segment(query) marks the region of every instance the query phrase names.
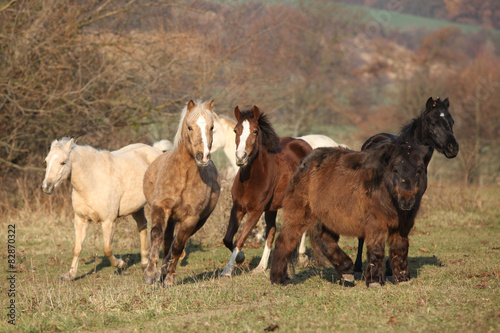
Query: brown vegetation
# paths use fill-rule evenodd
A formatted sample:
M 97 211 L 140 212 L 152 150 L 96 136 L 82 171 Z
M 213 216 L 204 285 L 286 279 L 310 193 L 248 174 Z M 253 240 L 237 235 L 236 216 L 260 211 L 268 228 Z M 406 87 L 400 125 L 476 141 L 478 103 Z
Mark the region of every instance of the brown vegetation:
M 500 111 L 500 37 L 490 32 L 467 34 L 455 29 L 445 28 L 431 33 L 418 30 L 414 32 L 388 31 L 383 35 L 370 36 L 361 47 L 355 43 L 357 25 L 363 31 L 366 27 L 335 3 L 320 0 L 312 5 L 269 4 L 256 2 L 229 5 L 199 1 L 192 2 L 135 0 L 102 2 L 95 0 L 82 2 L 26 0 L 8 2 L 0 6 L 0 214 L 39 211 L 69 216 L 69 188 L 59 189 L 55 198 L 43 197 L 39 188 L 44 167 L 43 160 L 53 139 L 63 136 L 79 137 L 80 142 L 106 149 L 115 149 L 133 142 L 151 143 L 162 138 L 173 139 L 180 106 L 193 98 L 215 98 L 218 113 L 227 114 L 238 104 L 242 106 L 256 104 L 266 109 L 272 121 L 280 117 L 279 135 L 299 135 L 322 132 L 355 149 L 368 137 L 380 131 L 397 133 L 401 125 L 419 112 L 429 96 L 450 97 L 452 115 L 456 121 L 456 136 L 462 148 L 457 161 L 437 161 L 431 167 L 431 176 L 460 178 L 467 183 L 498 183 Z M 351 45 L 352 56 L 346 56 L 341 43 Z

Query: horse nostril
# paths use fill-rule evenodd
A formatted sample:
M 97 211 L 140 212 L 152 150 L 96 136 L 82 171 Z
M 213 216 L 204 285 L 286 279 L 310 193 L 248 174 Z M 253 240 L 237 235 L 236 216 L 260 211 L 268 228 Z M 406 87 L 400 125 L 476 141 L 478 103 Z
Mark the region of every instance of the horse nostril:
M 453 144 L 450 143 L 447 145 L 447 149 L 450 151 L 454 151 L 454 147 Z
M 197 161 L 198 160 L 199 161 L 203 159 L 203 153 L 199 152 L 197 152 L 195 157 Z

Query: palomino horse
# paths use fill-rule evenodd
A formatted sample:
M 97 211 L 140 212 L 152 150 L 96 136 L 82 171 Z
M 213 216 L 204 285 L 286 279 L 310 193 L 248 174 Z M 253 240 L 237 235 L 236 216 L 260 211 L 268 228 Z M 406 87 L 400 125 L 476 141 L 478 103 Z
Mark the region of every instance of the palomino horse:
M 146 202 L 142 189 L 142 185 L 144 174 L 150 164 L 162 153 L 158 150 L 145 144 L 133 144 L 112 152 L 97 150 L 88 146 L 79 146 L 75 144 L 73 139 L 63 138 L 52 142 L 50 151 L 46 158 L 47 168 L 42 188 L 45 193 L 51 194 L 60 183 L 69 177 L 72 185 L 72 203 L 74 211 L 75 241 L 73 260 L 70 270 L 61 277 L 62 280 L 73 280 L 77 272 L 79 256 L 85 239 L 88 225 L 90 221 L 101 223 L 104 241 L 104 253 L 109 259 L 113 267 L 123 268 L 127 265 L 123 260 L 114 258 L 111 247 L 114 231 L 114 221 L 119 217 L 131 214 L 137 223 L 141 242 L 141 264 L 144 268 L 148 263 L 147 254 L 147 222 L 144 215 L 144 206 Z
M 280 139 L 267 119 L 255 105 L 252 110 L 241 112 L 237 106 L 234 111 L 237 122 L 235 127 L 236 137 L 236 159 L 240 169 L 235 178 L 232 189 L 233 204 L 226 234 L 223 241 L 226 246 L 232 251 L 232 256 L 220 276 L 231 276 L 235 260 L 240 263 L 245 259 L 242 250 L 245 241 L 258 221 L 262 213 L 265 212 L 266 228 L 266 242 L 264 252 L 260 262 L 254 272 L 261 272 L 266 269 L 276 229 L 275 222 L 277 211 L 282 205 L 285 190 L 291 177 L 303 157 L 311 151 L 311 147 L 305 141 L 286 137 Z M 249 215 L 235 245 L 233 239 L 245 214 Z
M 144 273 L 143 281 L 148 284 L 153 284 L 157 278 L 166 286 L 174 286 L 174 278 L 178 261 L 184 249 L 187 239 L 204 225 L 216 205 L 220 192 L 220 186 L 217 169 L 210 159 L 210 151 L 213 135 L 213 101 L 204 103 L 189 101 L 182 111 L 178 129 L 174 141 L 174 148 L 162 154 L 147 170 L 144 177 L 144 193 L 148 202 L 151 206 L 151 218 L 152 222 L 151 237 L 151 245 L 148 265 Z M 164 253 L 161 273 L 157 272 L 157 264 L 159 257 L 159 248 L 162 241 Z M 174 239 L 174 232 L 177 224 L 177 232 Z
M 385 283 L 382 269 L 386 236 L 389 232 L 390 257 L 398 258 L 392 261 L 396 281 L 404 281 L 410 278 L 408 263 L 408 234 L 413 225 L 427 181 L 424 159 L 428 152 L 428 147 L 417 145 L 412 141 L 394 144 L 388 143 L 365 152 L 355 152 L 342 148 L 317 148 L 304 159 L 292 178 L 286 191 L 284 202 L 283 228 L 276 242 L 272 263 L 270 278 L 273 283 L 288 283 L 287 262 L 298 243 L 301 236 L 314 222 L 318 221 L 320 231 L 316 238 L 319 247 L 332 264 L 340 277 L 350 282 L 354 281 L 354 269 L 352 260 L 338 245 L 339 235 L 362 237 L 367 239 L 368 263 L 366 274 L 366 284 L 373 288 Z
M 403 127 L 399 135 L 403 140 L 415 140 L 417 144 L 425 145 L 429 147 L 429 155 L 425 157 L 424 161 L 427 168 L 433 154 L 434 149 L 443 154 L 448 158 L 453 158 L 457 156 L 459 150 L 459 146 L 453 134 L 453 127 L 454 121 L 449 111 L 449 102 L 448 98 L 442 101 L 438 97 L 435 101 L 431 96 L 427 101 L 425 111 L 421 113 L 419 117 L 415 118 L 408 124 Z M 380 133 L 369 138 L 362 146 L 362 150 L 368 150 L 379 144 L 393 141 L 398 137 L 393 135 L 385 133 Z M 355 263 L 355 278 L 360 279 L 362 275 L 362 254 L 364 241 L 361 237 L 358 241 L 358 248 L 357 257 Z M 387 262 L 386 276 L 392 275 L 389 262 Z

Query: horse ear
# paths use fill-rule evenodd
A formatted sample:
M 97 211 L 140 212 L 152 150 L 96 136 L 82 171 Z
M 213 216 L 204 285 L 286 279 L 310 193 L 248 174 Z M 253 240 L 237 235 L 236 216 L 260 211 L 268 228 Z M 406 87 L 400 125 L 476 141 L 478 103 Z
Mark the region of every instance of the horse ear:
M 208 105 L 209 110 L 212 111 L 213 111 L 214 107 L 214 100 L 211 100 Z
M 239 119 L 241 115 L 241 113 L 238 106 L 236 106 L 234 110 L 234 115 L 236 120 L 239 121 Z
M 72 146 L 74 142 L 74 138 L 71 138 L 64 146 L 65 150 L 68 152 L 70 151 Z
M 260 111 L 258 107 L 254 105 L 253 107 L 253 111 L 254 119 L 258 120 L 260 116 Z
M 447 97 L 444 101 L 443 99 L 443 102 L 446 108 L 449 108 L 449 100 Z
M 432 97 L 429 97 L 429 98 L 426 103 L 426 110 L 428 110 L 432 109 L 432 108 L 435 104 L 434 105 L 434 101 Z
M 187 109 L 189 113 L 195 106 L 195 102 L 194 104 L 193 100 L 190 100 L 187 105 Z

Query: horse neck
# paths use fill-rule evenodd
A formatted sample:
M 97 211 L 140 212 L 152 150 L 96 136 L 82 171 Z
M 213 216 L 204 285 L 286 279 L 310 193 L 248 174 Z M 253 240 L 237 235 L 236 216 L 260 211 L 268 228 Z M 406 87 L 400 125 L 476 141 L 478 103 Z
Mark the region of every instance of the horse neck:
M 416 120 L 414 125 L 413 127 L 413 131 L 412 136 L 418 144 L 426 145 L 430 148 L 428 154 L 425 156 L 424 161 L 426 167 L 429 163 L 434 151 L 434 147 L 433 147 L 431 142 L 429 141 L 428 140 L 426 133 L 424 133 L 423 119 L 423 115 Z
M 70 180 L 73 187 L 77 192 L 84 192 L 88 190 L 86 189 L 92 188 L 93 183 L 93 174 L 94 170 L 97 160 L 96 158 L 100 153 L 89 147 L 75 146 L 72 150 L 70 154 L 71 167 L 71 171 Z
M 241 175 L 243 179 L 247 179 L 253 177 L 261 177 L 264 175 L 271 175 L 270 167 L 272 167 L 272 163 L 270 163 L 271 158 L 273 158 L 273 154 L 269 153 L 262 145 L 263 144 L 259 143 L 259 149 L 257 153 L 254 158 L 252 158 L 246 166 L 241 168 Z

